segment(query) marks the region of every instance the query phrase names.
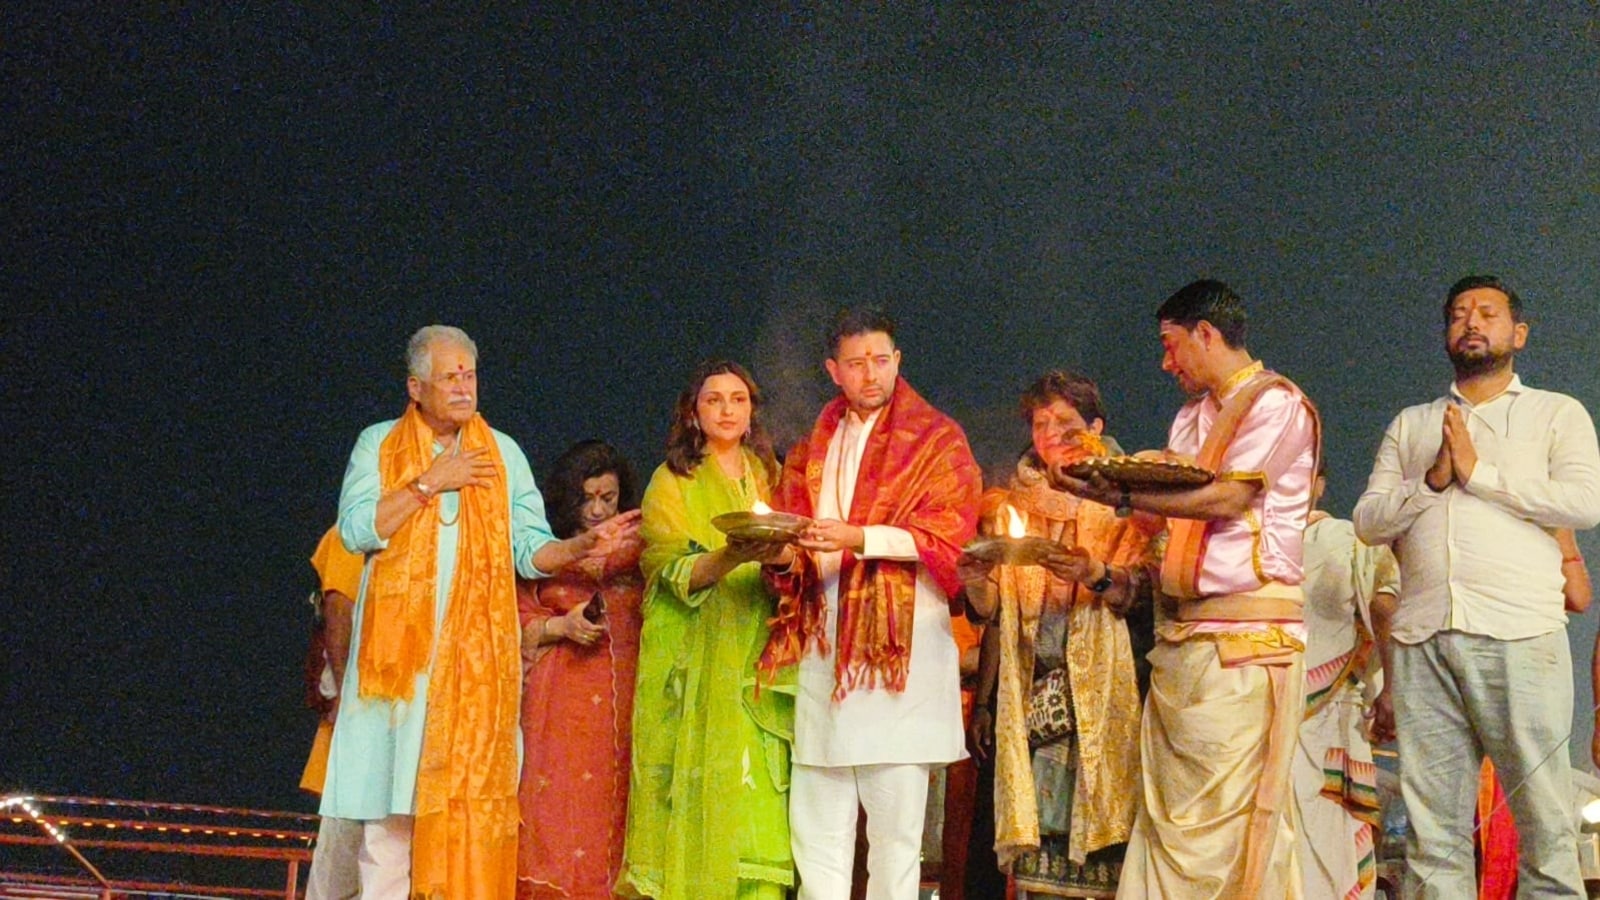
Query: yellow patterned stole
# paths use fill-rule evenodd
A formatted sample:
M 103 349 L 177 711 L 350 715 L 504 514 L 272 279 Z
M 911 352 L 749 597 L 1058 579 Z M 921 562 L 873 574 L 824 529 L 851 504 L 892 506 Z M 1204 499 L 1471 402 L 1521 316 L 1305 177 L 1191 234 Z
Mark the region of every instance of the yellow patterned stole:
M 1140 704 L 1126 624 L 1084 587 L 1069 587 L 1066 661 L 1076 720 L 1074 735 L 1078 757 L 1069 831 L 1069 856 L 1080 864 L 1087 853 L 1129 839 L 1139 793 L 1138 725 Z M 1039 817 L 1025 720 L 1041 616 L 1051 591 L 1051 578 L 1039 566 L 999 566 L 994 570 L 999 602 L 1000 650 L 996 711 L 996 850 L 1003 867 L 1040 846 Z M 1048 489 L 1021 468 L 1010 492 L 992 491 L 986 498 L 985 532 L 1006 534 L 1006 502 L 1025 518 L 1028 532 L 1068 545 L 1077 543 L 1097 559 L 1119 566 L 1148 564 L 1153 535 L 1143 529 L 1149 519 L 1116 517 L 1113 509 Z

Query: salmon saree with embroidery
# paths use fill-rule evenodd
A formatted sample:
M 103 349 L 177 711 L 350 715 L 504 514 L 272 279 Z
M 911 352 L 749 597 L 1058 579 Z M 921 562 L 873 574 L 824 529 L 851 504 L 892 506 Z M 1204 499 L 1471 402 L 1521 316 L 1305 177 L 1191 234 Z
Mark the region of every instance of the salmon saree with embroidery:
M 604 598 L 604 635 L 592 647 L 565 640 L 536 648 L 525 666 L 522 707 L 524 750 L 519 799 L 522 816 L 518 853 L 519 897 L 531 900 L 560 897 L 576 900 L 604 900 L 613 896 L 612 887 L 620 871 L 627 805 L 633 700 L 638 657 L 643 581 L 639 569 L 639 545 L 625 546 L 604 561 L 588 561 L 548 579 L 517 582 L 519 613 L 525 629 L 537 632 L 549 618 L 560 616 L 598 595 Z

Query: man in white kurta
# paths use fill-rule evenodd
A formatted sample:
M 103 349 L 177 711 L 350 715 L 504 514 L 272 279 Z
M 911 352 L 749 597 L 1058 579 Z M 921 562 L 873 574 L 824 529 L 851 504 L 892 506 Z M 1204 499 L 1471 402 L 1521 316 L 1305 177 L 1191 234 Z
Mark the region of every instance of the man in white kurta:
M 952 633 L 948 599 L 959 584 L 954 565 L 960 546 L 974 534 L 982 483 L 961 430 L 900 381 L 891 325 L 878 312 L 852 311 L 842 315 L 827 367 L 843 394 L 823 412 L 811 437 L 790 453 L 774 505 L 814 518 L 798 545 L 805 550 L 790 573 L 773 573 L 782 601 L 765 662 L 799 663 L 790 805 L 791 832 L 802 900 L 832 900 L 849 896 L 859 807 L 867 812 L 869 899 L 910 900 L 919 893 L 921 840 L 930 770 L 965 757 L 959 689 L 959 655 Z

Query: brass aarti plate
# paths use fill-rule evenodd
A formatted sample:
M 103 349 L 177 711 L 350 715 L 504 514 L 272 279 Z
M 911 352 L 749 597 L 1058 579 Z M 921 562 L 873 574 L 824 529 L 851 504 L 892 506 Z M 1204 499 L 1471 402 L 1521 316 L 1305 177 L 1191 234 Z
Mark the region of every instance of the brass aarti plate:
M 966 554 L 983 562 L 995 565 L 1039 565 L 1052 554 L 1068 552 L 1066 548 L 1055 542 L 1038 536 L 1027 536 L 1019 538 L 1003 537 L 989 537 L 976 539 L 962 548 Z
M 1201 467 L 1188 464 L 1128 456 L 1090 458 L 1067 466 L 1062 470 L 1070 477 L 1086 480 L 1096 473 L 1108 481 L 1129 489 L 1173 488 L 1194 487 L 1207 484 L 1214 480 L 1215 474 Z
M 784 512 L 756 513 L 745 510 L 718 515 L 712 519 L 712 525 L 732 538 L 773 543 L 787 543 L 797 539 L 810 521 L 805 517 Z

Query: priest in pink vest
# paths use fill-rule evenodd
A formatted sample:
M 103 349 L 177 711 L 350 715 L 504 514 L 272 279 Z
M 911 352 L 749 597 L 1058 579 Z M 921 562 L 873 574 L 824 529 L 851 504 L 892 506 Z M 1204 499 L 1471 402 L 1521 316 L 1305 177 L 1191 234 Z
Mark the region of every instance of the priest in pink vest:
M 1189 284 L 1167 299 L 1158 310 L 1164 367 L 1191 397 L 1170 426 L 1167 456 L 1215 472 L 1214 482 L 1189 489 L 1127 490 L 1097 477 L 1087 482 L 1057 474 L 1061 487 L 1097 502 L 1159 514 L 1168 519 L 1169 541 L 1161 564 L 1156 646 L 1149 656 L 1153 671 L 1141 727 L 1142 796 L 1118 891 L 1121 898 L 1299 898 L 1290 767 L 1304 701 L 1303 542 L 1319 455 L 1320 429 L 1317 410 L 1293 382 L 1264 368 L 1245 348 L 1246 314 L 1240 298 L 1222 282 L 1203 280 Z

